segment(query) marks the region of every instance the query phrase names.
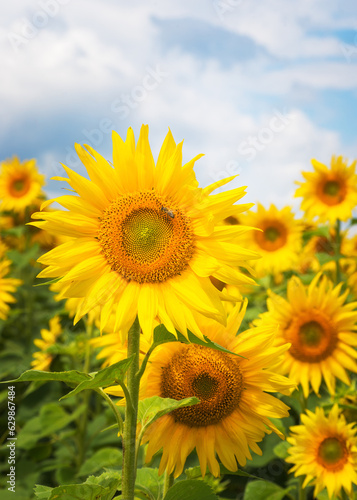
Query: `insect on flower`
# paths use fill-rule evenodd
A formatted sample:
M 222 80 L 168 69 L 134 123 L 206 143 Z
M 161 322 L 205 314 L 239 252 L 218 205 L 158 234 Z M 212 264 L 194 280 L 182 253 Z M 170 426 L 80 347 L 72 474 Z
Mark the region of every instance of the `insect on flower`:
M 165 213 L 171 217 L 172 218 L 176 217 L 175 216 L 172 210 L 171 210 L 167 208 L 162 206 L 161 209 L 161 211 Z

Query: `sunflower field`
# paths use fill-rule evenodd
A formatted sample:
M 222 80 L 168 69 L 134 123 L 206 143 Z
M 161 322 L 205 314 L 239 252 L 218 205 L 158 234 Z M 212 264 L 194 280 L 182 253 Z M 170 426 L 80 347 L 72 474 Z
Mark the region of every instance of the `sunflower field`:
M 337 156 L 327 166 L 314 159 L 297 180 L 295 196 L 301 199 L 300 217 L 289 207 L 244 204 L 245 187 L 228 189 L 232 176 L 202 188 L 198 184 L 193 168 L 201 154 L 182 166 L 182 143 L 177 144 L 169 131 L 155 161 L 151 151 L 147 126 L 142 126 L 137 142 L 130 128 L 125 141 L 113 131 L 113 158 L 109 161 L 89 146 L 76 145 L 76 151 L 88 174 L 85 178 L 63 164 L 63 177 L 55 177 L 65 194 L 49 201 L 44 193 L 45 177 L 38 172 L 36 160 L 4 159 L 0 165 L 0 269 L 1 473 L 0 500 L 109 500 L 116 498 L 126 500 L 308 500 L 357 499 L 357 350 L 357 219 L 352 217 L 357 204 L 356 162 Z

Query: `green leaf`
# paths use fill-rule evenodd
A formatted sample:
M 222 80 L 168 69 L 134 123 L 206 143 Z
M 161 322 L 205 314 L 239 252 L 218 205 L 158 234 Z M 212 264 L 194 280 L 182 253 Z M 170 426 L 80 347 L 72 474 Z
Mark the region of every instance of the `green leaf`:
M 47 500 L 80 500 L 84 499 L 89 500 L 94 500 L 103 499 L 108 492 L 108 490 L 100 485 L 95 485 L 83 483 L 76 485 L 71 484 L 54 488 L 52 490 Z
M 173 399 L 167 398 L 162 398 L 158 396 L 153 396 L 139 401 L 138 414 L 138 419 L 142 426 L 142 433 L 155 421 L 162 416 L 170 412 L 179 408 L 190 406 L 196 404 L 200 402 L 198 398 L 194 397 L 190 397 L 179 401 Z
M 35 493 L 37 498 L 41 500 L 100 500 L 111 500 L 115 494 L 121 482 L 121 473 L 118 471 L 108 471 L 97 477 L 91 475 L 83 484 L 70 484 L 53 488 L 49 488 L 45 486 L 36 485 Z
M 34 492 L 37 499 L 42 500 L 48 500 L 50 495 L 51 495 L 52 488 L 47 486 L 41 485 L 35 485 L 35 487 Z
M 210 486 L 202 481 L 198 481 L 189 479 L 177 482 L 170 488 L 164 498 L 164 500 L 218 500 L 218 497 L 214 493 Z
M 58 282 L 61 279 L 58 277 L 51 280 L 47 281 L 46 281 L 39 283 L 37 283 L 32 286 L 37 287 L 48 285 L 50 285 Z
M 223 347 L 216 343 L 210 340 L 207 336 L 203 335 L 204 340 L 200 339 L 188 330 L 188 338 L 187 338 L 177 330 L 177 337 L 171 333 L 166 329 L 164 325 L 158 325 L 154 330 L 154 335 L 153 337 L 155 345 L 158 345 L 169 342 L 179 342 L 188 344 L 192 343 L 231 354 L 241 357 L 245 359 L 244 357 Z
M 17 447 L 25 449 L 31 449 L 40 439 L 53 434 L 65 427 L 71 422 L 76 419 L 85 411 L 87 411 L 86 405 L 80 405 L 75 411 L 68 413 L 58 403 L 52 402 L 45 405 L 41 408 L 40 415 L 29 420 L 19 432 L 17 440 Z
M 330 498 L 329 496 L 326 488 L 325 488 L 316 496 L 317 500 L 330 500 Z
M 335 260 L 334 257 L 326 253 L 320 252 L 316 253 L 315 252 L 315 257 L 316 257 L 320 265 L 326 264 L 327 263 L 333 260 Z
M 204 339 L 204 341 L 201 339 L 195 336 L 192 332 L 188 331 L 188 338 L 190 342 L 196 344 L 213 349 L 223 352 L 235 355 L 236 356 L 246 359 L 245 357 L 229 350 L 210 340 L 207 336 L 203 335 Z
M 92 377 L 88 380 L 81 382 L 75 389 L 64 396 L 60 399 L 65 399 L 79 393 L 80 392 L 87 389 L 94 389 L 102 387 L 107 387 L 111 385 L 116 384 L 123 381 L 125 375 L 133 359 L 134 355 L 129 358 L 120 361 L 104 369 L 99 371 Z
M 245 489 L 243 500 L 283 500 L 285 496 L 292 488 L 284 489 L 274 483 L 267 481 L 261 480 L 256 481 L 252 481 L 248 483 Z
M 304 231 L 304 238 L 309 238 L 313 236 L 319 236 L 324 237 L 328 239 L 330 238 L 330 232 L 328 227 L 326 226 L 321 226 L 314 229 Z
M 154 469 L 146 467 L 137 470 L 137 474 L 135 486 L 135 494 L 145 499 L 149 498 L 154 500 L 161 499 L 163 495 L 164 483 L 164 475 L 158 476 L 158 469 Z
M 28 370 L 23 373 L 16 379 L 7 381 L 0 383 L 12 383 L 16 382 L 39 381 L 46 382 L 55 380 L 64 382 L 69 385 L 74 384 L 78 384 L 90 378 L 88 374 L 74 370 L 63 372 L 50 372 L 34 370 Z
M 220 476 L 227 475 L 227 474 L 251 478 L 254 479 L 259 479 L 259 477 L 253 475 L 245 471 L 238 469 L 237 471 L 233 471 L 233 472 L 229 470 L 221 464 L 220 465 Z M 192 467 L 185 470 L 186 477 L 189 479 L 194 479 L 201 478 L 202 476 L 200 465 L 195 467 Z
M 169 332 L 163 324 L 157 326 L 154 330 L 153 335 L 153 342 L 158 345 L 162 343 L 169 342 L 176 342 L 177 340 L 176 336 Z
M 82 465 L 78 474 L 80 476 L 88 476 L 89 474 L 93 474 L 97 472 L 101 469 L 105 467 L 114 467 L 122 465 L 122 453 L 121 449 L 112 447 L 105 447 L 93 453 Z
M 94 476 L 89 476 L 85 483 L 93 485 L 97 484 L 103 486 L 109 491 L 99 499 L 102 500 L 111 500 L 115 494 L 117 490 L 121 487 L 121 471 L 113 470 L 109 470 L 96 477 Z
M 274 452 L 276 456 L 280 458 L 286 460 L 284 459 L 288 457 L 288 449 L 289 449 L 291 445 L 286 441 L 283 441 L 274 447 Z

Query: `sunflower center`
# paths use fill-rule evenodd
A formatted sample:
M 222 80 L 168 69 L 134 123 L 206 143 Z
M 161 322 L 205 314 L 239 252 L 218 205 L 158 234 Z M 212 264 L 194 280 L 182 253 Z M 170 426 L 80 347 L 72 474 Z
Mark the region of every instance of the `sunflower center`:
M 136 260 L 141 261 L 151 262 L 157 258 L 161 251 L 166 246 L 166 242 L 171 238 L 172 228 L 169 221 L 164 219 L 154 210 L 148 209 L 144 209 L 133 212 L 127 216 L 122 225 L 123 239 L 122 241 L 124 249 L 128 255 L 132 255 Z
M 342 469 L 344 465 L 347 461 L 347 452 L 346 445 L 344 440 L 338 437 L 328 437 L 321 442 L 318 449 L 318 457 L 317 459 L 320 464 L 327 469 L 335 471 Z
M 30 184 L 27 178 L 18 178 L 14 180 L 13 181 L 9 187 L 10 192 L 13 197 L 20 197 L 27 193 L 30 187 Z
M 215 394 L 217 390 L 218 386 L 218 382 L 208 374 L 203 373 L 196 378 L 192 383 L 192 387 L 196 395 L 200 399 L 206 399 Z
M 340 190 L 340 186 L 338 182 L 334 181 L 327 181 L 324 186 L 323 189 L 323 191 L 326 195 L 331 196 L 336 196 Z
M 317 194 L 321 201 L 326 204 L 330 206 L 336 205 L 341 203 L 345 199 L 346 193 L 346 188 L 345 183 L 343 179 L 335 178 L 325 178 L 317 187 Z
M 302 314 L 293 320 L 286 331 L 286 339 L 292 344 L 289 352 L 291 356 L 300 361 L 311 363 L 319 362 L 329 357 L 336 347 L 338 339 L 336 331 L 334 326 L 330 319 L 323 313 L 318 310 L 314 309 Z
M 171 361 L 162 369 L 161 386 L 161 396 L 179 400 L 189 397 L 195 396 L 201 400 L 197 405 L 176 410 L 171 413 L 175 420 L 190 427 L 199 427 L 217 424 L 232 413 L 238 407 L 243 387 L 243 379 L 238 362 L 225 353 L 194 344 L 184 346 L 172 356 Z
M 287 240 L 287 228 L 280 222 L 275 220 L 273 221 L 265 221 L 262 225 L 261 229 L 264 231 L 260 232 L 255 232 L 255 238 L 257 243 L 264 251 L 272 252 L 277 250 L 285 245 Z
M 313 347 L 319 345 L 323 336 L 324 336 L 324 331 L 322 327 L 318 322 L 314 321 L 309 321 L 301 326 L 299 333 L 301 341 L 304 345 Z
M 159 196 L 153 190 L 135 194 L 127 195 L 113 201 L 105 211 L 101 220 L 98 238 L 105 256 L 112 270 L 117 272 L 128 281 L 133 280 L 140 283 L 151 282 L 149 283 L 161 282 L 178 275 L 186 269 L 194 251 L 194 239 L 190 219 L 178 208 L 172 205 L 169 200 Z

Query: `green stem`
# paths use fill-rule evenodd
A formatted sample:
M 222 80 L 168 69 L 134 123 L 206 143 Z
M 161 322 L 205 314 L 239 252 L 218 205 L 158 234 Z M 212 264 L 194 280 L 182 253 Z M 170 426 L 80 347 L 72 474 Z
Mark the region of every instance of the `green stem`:
M 137 418 L 139 394 L 140 378 L 138 377 L 139 365 L 140 333 L 140 326 L 137 317 L 128 333 L 128 342 L 127 357 L 135 355 L 133 361 L 130 366 L 127 373 L 127 387 L 130 395 L 131 405 L 126 405 L 125 416 L 123 440 L 123 458 L 122 481 L 122 497 L 126 500 L 134 500 L 134 494 L 136 474 L 136 440 Z
M 164 486 L 163 497 L 164 497 L 169 489 L 173 486 L 174 482 L 174 478 L 173 474 L 168 474 L 166 470 L 165 473 Z
M 341 224 L 339 219 L 337 219 L 336 222 L 335 246 L 335 251 L 334 251 L 336 259 L 336 284 L 339 284 L 341 280 L 341 268 L 340 264 L 341 244 Z

